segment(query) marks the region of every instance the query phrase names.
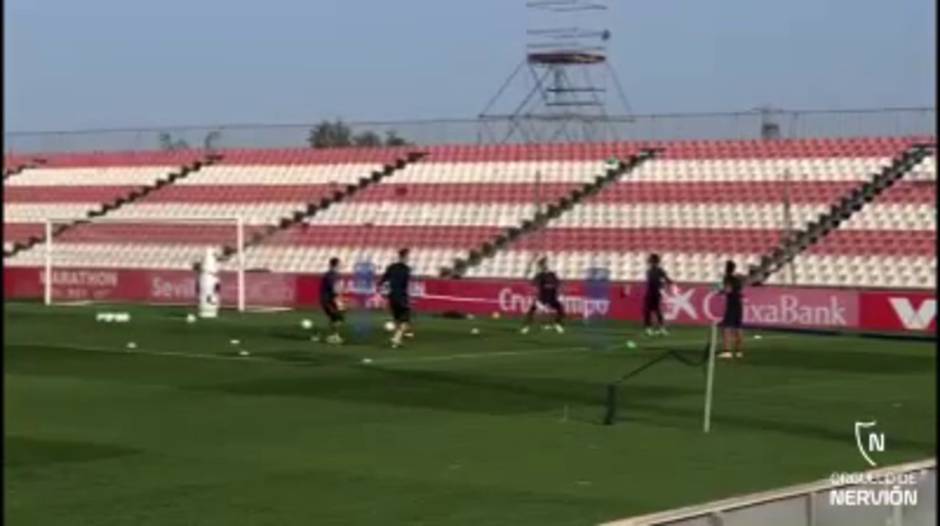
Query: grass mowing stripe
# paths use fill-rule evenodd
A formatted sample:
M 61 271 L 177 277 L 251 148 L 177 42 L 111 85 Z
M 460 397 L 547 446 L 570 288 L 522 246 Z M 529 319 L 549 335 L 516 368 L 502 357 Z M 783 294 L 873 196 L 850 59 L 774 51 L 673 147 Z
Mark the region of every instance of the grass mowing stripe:
M 428 362 L 472 359 L 477 359 L 494 357 L 517 356 L 540 354 L 550 354 L 567 352 L 590 351 L 590 347 L 575 347 L 557 348 L 545 350 L 535 350 L 501 351 L 478 353 L 468 353 L 448 355 L 423 357 L 405 358 L 376 359 L 371 362 L 374 364 L 394 364 Z
M 135 348 L 136 349 L 118 349 L 105 347 L 73 346 L 62 346 L 58 344 L 46 343 L 30 343 L 29 347 L 46 347 L 58 350 L 67 350 L 83 352 L 94 352 L 126 355 L 133 354 L 180 358 L 214 360 L 242 362 L 261 362 L 281 364 L 296 365 L 295 362 L 255 355 L 243 356 L 231 356 L 219 354 L 193 353 Z M 373 359 L 371 363 L 376 365 L 417 363 L 490 358 L 571 352 L 582 352 L 596 350 L 605 352 L 620 348 L 624 344 L 615 344 L 595 349 L 583 346 L 548 349 L 514 350 L 476 353 L 466 353 L 437 356 L 389 358 Z M 668 344 L 685 344 L 698 343 L 699 339 L 670 340 Z M 771 335 L 762 339 L 788 339 L 788 335 Z M 645 350 L 654 351 L 663 349 L 655 347 L 645 349 L 641 348 L 637 350 Z
M 195 353 L 190 353 L 175 351 L 147 350 L 139 348 L 131 349 L 119 349 L 107 347 L 75 346 L 63 346 L 58 344 L 40 343 L 30 343 L 26 346 L 33 347 L 45 348 L 63 351 L 70 351 L 104 353 L 126 355 L 141 354 L 151 356 L 197 359 L 231 361 L 263 361 L 281 364 L 290 364 L 291 362 L 269 358 L 253 356 L 230 356 L 217 354 Z
M 141 354 L 151 356 L 243 362 L 262 362 L 297 366 L 296 362 L 254 355 L 244 356 L 232 356 L 213 354 L 155 350 L 136 348 L 132 350 L 101 347 L 77 346 L 63 346 L 55 344 L 31 343 L 29 347 L 45 347 L 50 349 L 71 351 L 104 353 L 126 355 Z M 436 356 L 404 358 L 374 359 L 371 363 L 376 365 L 413 363 L 439 361 L 478 359 L 496 357 L 519 356 L 542 354 L 552 354 L 564 352 L 589 351 L 589 347 L 566 347 L 568 348 L 498 351 L 492 352 L 470 353 Z M 341 367 L 358 364 L 335 365 Z

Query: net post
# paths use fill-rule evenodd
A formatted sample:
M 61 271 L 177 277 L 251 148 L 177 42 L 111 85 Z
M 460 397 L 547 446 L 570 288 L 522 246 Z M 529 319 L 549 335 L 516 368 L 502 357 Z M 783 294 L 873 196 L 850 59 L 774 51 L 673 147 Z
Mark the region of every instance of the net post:
M 52 219 L 46 218 L 44 227 L 45 233 L 44 252 L 44 305 L 48 306 L 52 304 L 52 247 Z
M 717 324 L 710 325 L 710 335 L 708 349 L 706 386 L 704 410 L 703 421 L 703 433 L 709 433 L 710 429 L 711 413 L 713 390 L 714 371 L 715 359 L 715 354 L 717 339 Z
M 237 259 L 238 268 L 237 271 L 237 288 L 238 312 L 245 312 L 245 270 L 244 237 L 244 223 L 242 215 L 236 218 L 237 237 L 236 242 L 238 254 Z

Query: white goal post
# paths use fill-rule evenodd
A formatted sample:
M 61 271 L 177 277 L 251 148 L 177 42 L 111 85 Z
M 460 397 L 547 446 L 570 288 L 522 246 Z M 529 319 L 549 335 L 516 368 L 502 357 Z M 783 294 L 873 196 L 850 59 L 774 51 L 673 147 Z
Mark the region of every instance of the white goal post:
M 67 268 L 105 270 L 148 270 L 152 271 L 181 270 L 195 271 L 208 249 L 224 260 L 220 263 L 220 271 L 235 273 L 235 307 L 239 311 L 246 311 L 245 248 L 245 222 L 243 217 L 163 217 L 108 216 L 91 218 L 45 218 L 42 248 L 36 247 L 21 254 L 17 263 L 23 265 L 41 265 L 43 269 L 44 303 L 48 305 L 70 301 L 75 298 L 57 298 L 54 276 L 55 271 Z

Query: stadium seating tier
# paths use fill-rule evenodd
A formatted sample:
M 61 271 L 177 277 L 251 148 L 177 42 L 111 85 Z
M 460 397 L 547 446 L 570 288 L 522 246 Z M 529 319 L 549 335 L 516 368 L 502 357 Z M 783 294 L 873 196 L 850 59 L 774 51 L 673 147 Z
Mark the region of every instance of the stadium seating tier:
M 109 222 L 76 228 L 56 239 L 62 265 L 175 268 L 190 266 L 208 246 L 218 249 L 235 244 L 231 225 L 186 224 L 187 218 L 243 218 L 247 238 L 267 228 L 278 231 L 245 253 L 250 266 L 279 271 L 319 272 L 327 258 L 337 254 L 351 264 L 362 257 L 384 266 L 399 246 L 413 247 L 413 264 L 420 275 L 432 275 L 511 228 L 531 220 L 539 210 L 603 176 L 613 158 L 622 159 L 644 147 L 662 147 L 661 154 L 550 221 L 546 228 L 526 234 L 469 269 L 469 277 L 521 277 L 535 253 L 546 253 L 565 280 L 582 279 L 588 265 L 609 264 L 614 280 L 640 280 L 647 253 L 659 251 L 675 280 L 712 283 L 726 257 L 748 265 L 776 246 L 788 229 L 799 229 L 828 210 L 832 203 L 879 171 L 910 143 L 935 141 L 930 137 L 880 138 L 474 146 L 464 145 L 419 148 L 427 157 L 292 226 L 279 228 L 280 221 L 350 185 L 360 184 L 415 149 L 259 150 L 225 150 L 217 162 L 105 214 Z M 770 283 L 935 289 L 936 163 L 931 156 L 829 235 L 797 257 L 792 267 L 772 277 Z M 204 155 L 202 151 L 57 154 L 4 157 L 5 172 L 41 157 L 43 163 L 5 179 L 5 243 L 42 235 L 45 217 L 85 217 L 92 211 Z M 39 247 L 6 258 L 7 265 L 38 265 L 44 255 Z

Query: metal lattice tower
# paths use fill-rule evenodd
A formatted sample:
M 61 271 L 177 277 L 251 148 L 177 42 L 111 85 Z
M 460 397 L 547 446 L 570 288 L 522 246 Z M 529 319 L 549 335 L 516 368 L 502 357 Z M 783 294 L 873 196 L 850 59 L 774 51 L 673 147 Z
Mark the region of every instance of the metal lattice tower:
M 616 139 L 615 121 L 622 123 L 630 112 L 629 104 L 615 72 L 608 61 L 608 45 L 612 35 L 605 27 L 609 14 L 609 0 L 528 0 L 528 23 L 525 56 L 484 109 L 479 116 L 488 140 L 499 142 L 595 141 Z M 620 108 L 612 108 L 615 101 Z M 610 115 L 617 115 L 619 119 L 612 119 Z

